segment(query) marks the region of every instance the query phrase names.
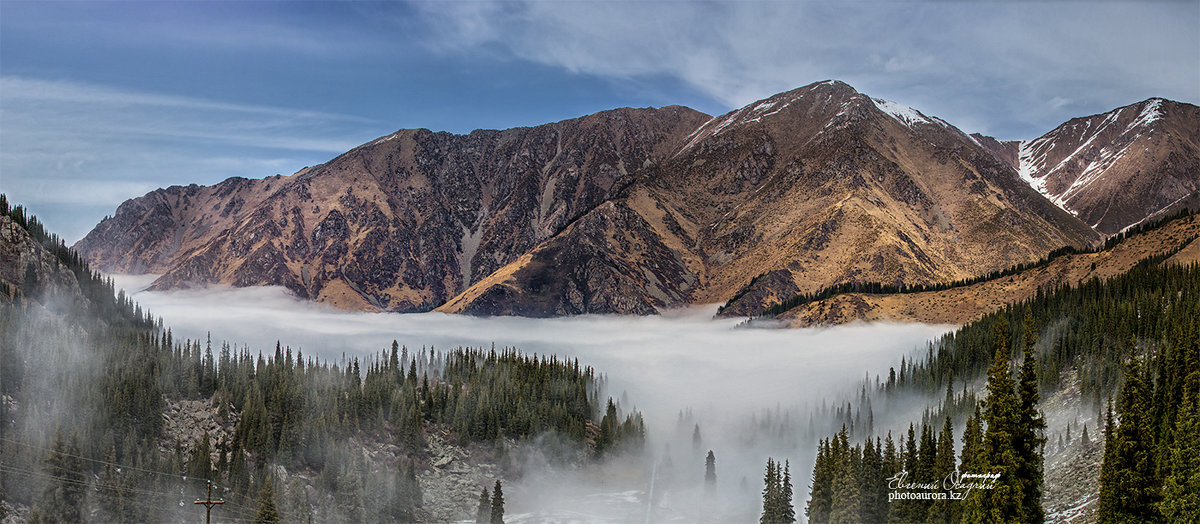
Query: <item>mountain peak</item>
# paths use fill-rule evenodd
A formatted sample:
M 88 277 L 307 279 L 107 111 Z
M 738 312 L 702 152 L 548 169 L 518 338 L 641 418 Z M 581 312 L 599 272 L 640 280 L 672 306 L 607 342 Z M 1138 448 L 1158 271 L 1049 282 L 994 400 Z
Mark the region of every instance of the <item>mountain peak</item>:
M 1074 214 L 1102 233 L 1113 234 L 1150 216 L 1167 210 L 1197 193 L 1198 185 L 1194 169 L 1200 156 L 1196 144 L 1200 142 L 1200 107 L 1153 97 L 1143 101 L 1114 109 L 1105 113 L 1073 119 L 1038 138 L 1020 142 L 1018 149 L 1018 172 L 1024 180 L 1060 207 Z

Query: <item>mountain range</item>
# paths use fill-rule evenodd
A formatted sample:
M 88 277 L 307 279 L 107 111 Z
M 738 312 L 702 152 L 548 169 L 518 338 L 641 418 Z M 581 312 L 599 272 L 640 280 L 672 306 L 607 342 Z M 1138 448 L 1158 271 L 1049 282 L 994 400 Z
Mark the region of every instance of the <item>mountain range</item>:
M 871 98 L 842 82 L 826 81 L 784 92 L 716 118 L 682 106 L 613 110 L 537 127 L 476 131 L 463 135 L 417 129 L 398 131 L 292 175 L 258 179 L 232 178 L 212 186 L 173 186 L 127 201 L 73 247 L 92 264 L 108 272 L 161 274 L 152 287 L 165 289 L 208 284 L 284 286 L 299 297 L 353 310 L 438 311 L 484 315 L 556 316 L 589 313 L 653 314 L 660 308 L 724 302 L 723 315 L 752 315 L 789 297 L 846 282 L 922 285 L 966 279 L 1041 259 L 1056 248 L 1096 246 L 1108 236 L 1178 208 L 1200 206 L 1200 110 L 1194 105 L 1154 99 L 1068 122 L 1033 141 L 1007 141 L 964 133 L 947 122 L 893 102 Z

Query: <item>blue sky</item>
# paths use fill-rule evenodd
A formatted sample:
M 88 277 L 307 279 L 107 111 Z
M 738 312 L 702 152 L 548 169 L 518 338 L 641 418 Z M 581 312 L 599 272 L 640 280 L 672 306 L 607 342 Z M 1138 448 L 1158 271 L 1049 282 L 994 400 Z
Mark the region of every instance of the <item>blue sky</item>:
M 1098 113 L 1155 96 L 1200 104 L 1200 2 L 667 2 L 251 2 L 0 2 L 0 190 L 27 206 L 72 242 L 123 201 L 162 186 L 291 173 L 397 129 L 419 127 L 456 132 L 547 123 L 615 107 L 681 104 L 715 115 L 788 89 L 835 77 L 865 93 L 910 105 L 965 129 L 1008 139 L 1033 138 L 1072 117 Z

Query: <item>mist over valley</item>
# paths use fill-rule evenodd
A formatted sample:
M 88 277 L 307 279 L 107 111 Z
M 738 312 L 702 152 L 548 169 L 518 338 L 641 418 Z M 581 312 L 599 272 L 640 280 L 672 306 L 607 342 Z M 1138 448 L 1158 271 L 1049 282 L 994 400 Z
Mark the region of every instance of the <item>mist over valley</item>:
M 272 351 L 277 341 L 308 357 L 339 363 L 358 357 L 365 364 L 396 340 L 414 354 L 424 349 L 443 352 L 458 347 L 514 347 L 527 354 L 554 355 L 594 367 L 605 379 L 604 395 L 616 398 L 623 409 L 643 412 L 647 429 L 644 451 L 590 466 L 542 465 L 526 470 L 506 488 L 514 522 L 555 522 L 568 516 L 580 522 L 691 521 L 707 519 L 744 522 L 757 519 L 761 471 L 768 456 L 792 461 L 797 492 L 805 492 L 816 441 L 832 424 L 827 409 L 855 398 L 864 378 L 886 377 L 889 368 L 923 353 L 928 342 L 954 327 L 918 324 L 855 324 L 828 328 L 788 329 L 738 327 L 745 320 L 712 318 L 716 305 L 665 311 L 656 316 L 588 315 L 562 318 L 482 317 L 436 313 L 355 313 L 297 299 L 279 287 L 233 288 L 224 286 L 164 291 L 144 289 L 157 275 L 113 275 L 118 288 L 163 319 L 177 337 L 220 340 L 255 351 Z M 716 494 L 703 488 L 704 456 L 711 449 L 717 458 L 719 480 Z M 901 413 L 874 413 L 878 420 L 908 420 L 924 406 L 915 402 Z M 702 432 L 699 445 L 692 443 L 696 424 Z M 651 501 L 651 483 L 658 490 Z

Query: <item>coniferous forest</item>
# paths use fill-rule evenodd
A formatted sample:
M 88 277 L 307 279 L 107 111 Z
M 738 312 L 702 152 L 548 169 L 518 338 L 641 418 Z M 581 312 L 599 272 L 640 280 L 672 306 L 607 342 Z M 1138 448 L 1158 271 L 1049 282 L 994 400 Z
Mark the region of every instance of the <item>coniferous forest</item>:
M 154 522 L 193 519 L 204 511 L 191 500 L 205 497 L 210 480 L 213 498 L 223 499 L 214 519 L 221 522 L 407 522 L 419 520 L 423 493 L 415 471 L 428 465 L 426 434 L 446 435 L 459 445 L 487 446 L 502 453 L 512 443 L 534 435 L 556 435 L 585 459 L 639 449 L 645 432 L 640 413 L 622 414 L 612 400 L 601 403 L 603 380 L 589 366 L 548 355 L 526 355 L 513 348 L 410 349 L 396 342 L 367 359 L 319 360 L 278 344 L 266 353 L 206 340 L 181 340 L 81 260 L 36 220 L 0 197 L 0 213 L 54 255 L 47 268 L 30 265 L 20 286 L 4 286 L 0 311 L 0 499 L 32 506 L 29 522 Z M 216 408 L 216 423 L 232 428 L 223 439 L 205 432 L 192 442 L 161 440 L 168 404 L 195 400 Z M 369 468 L 352 444 L 368 437 L 395 445 L 399 459 L 381 469 Z M 313 471 L 314 486 L 280 482 L 278 471 Z M 78 286 L 64 286 L 60 271 L 72 274 Z
M 810 522 L 1040 522 L 1047 518 L 1040 502 L 1045 488 L 1043 457 L 1048 437 L 1039 401 L 1067 386 L 1063 377 L 1076 377 L 1085 409 L 1102 414 L 1103 462 L 1100 477 L 1099 522 L 1194 522 L 1200 519 L 1200 463 L 1197 408 L 1200 401 L 1200 266 L 1162 263 L 1179 249 L 1144 260 L 1129 272 L 1113 278 L 1042 290 L 1035 297 L 988 315 L 930 344 L 923 359 L 902 362 L 901 368 L 863 385 L 864 397 L 874 391 L 877 406 L 913 394 L 936 400 L 919 421 L 908 425 L 907 433 L 879 435 L 855 424 L 847 405 L 841 431 L 820 441 L 806 511 Z M 946 479 L 978 483 L 974 489 L 947 489 Z M 980 482 L 963 474 L 999 474 Z M 871 410 L 871 403 L 860 401 L 860 409 Z M 907 499 L 906 492 L 930 499 Z M 862 443 L 854 443 L 851 435 L 861 435 Z

